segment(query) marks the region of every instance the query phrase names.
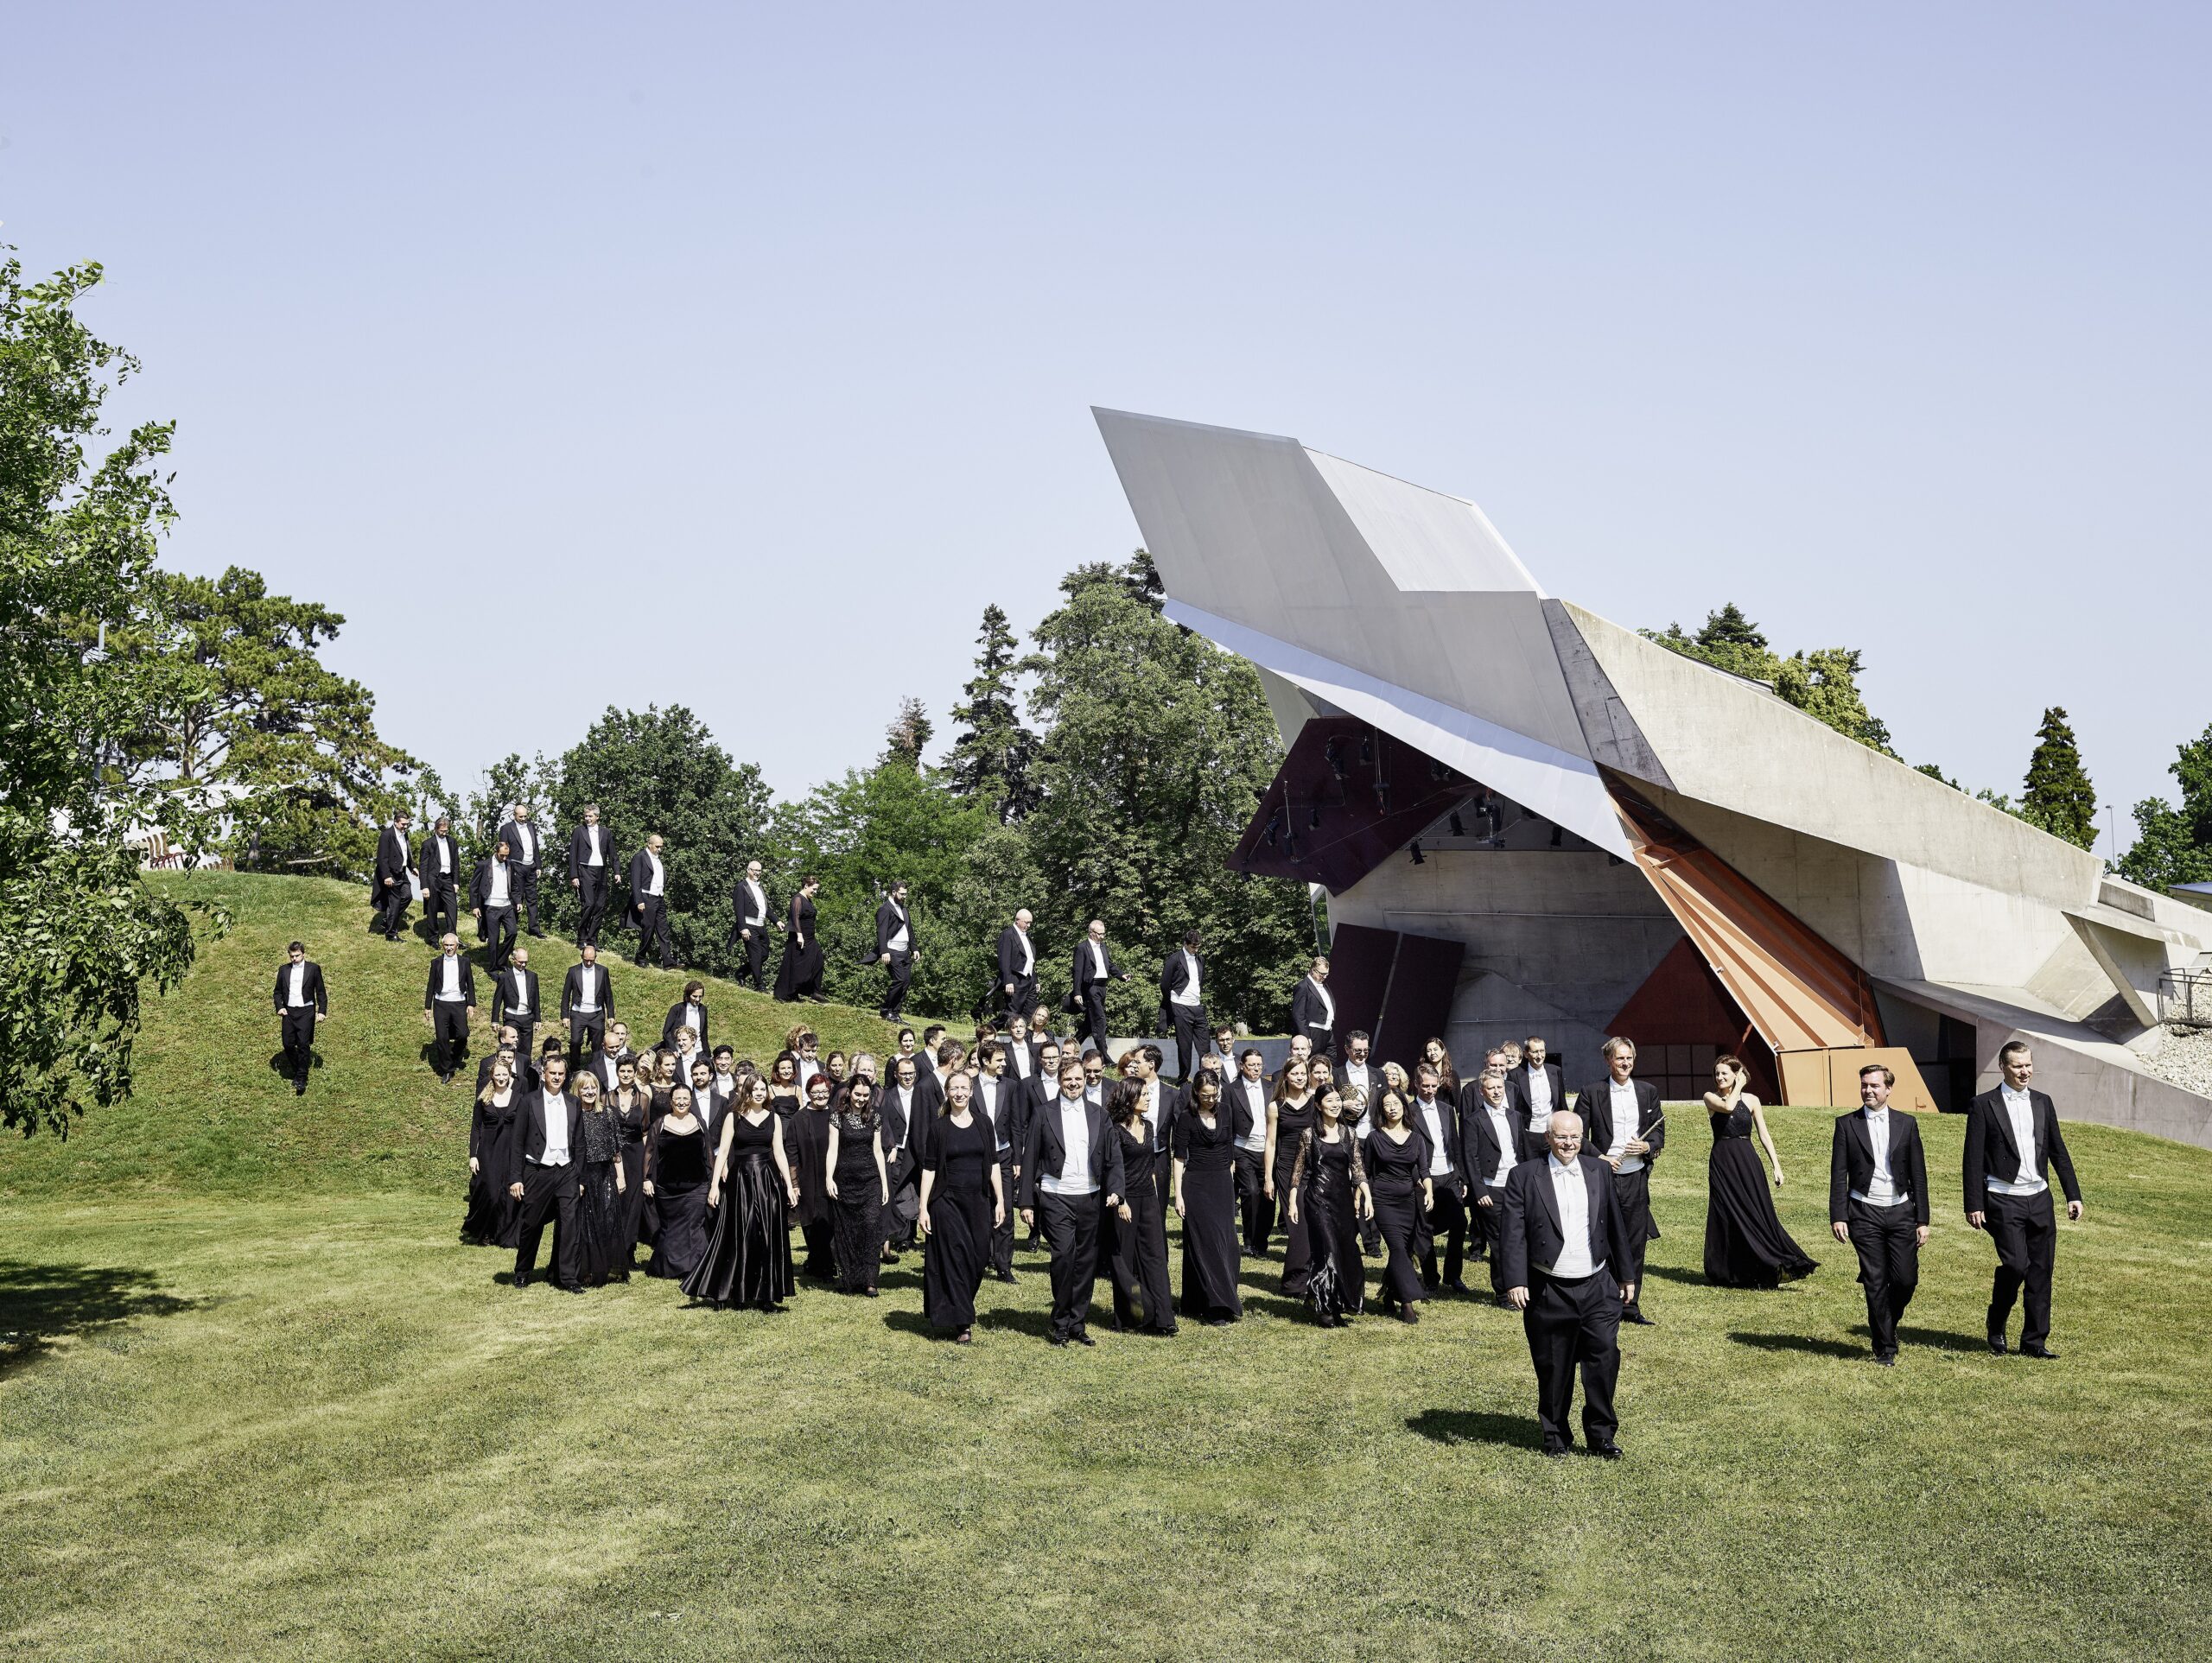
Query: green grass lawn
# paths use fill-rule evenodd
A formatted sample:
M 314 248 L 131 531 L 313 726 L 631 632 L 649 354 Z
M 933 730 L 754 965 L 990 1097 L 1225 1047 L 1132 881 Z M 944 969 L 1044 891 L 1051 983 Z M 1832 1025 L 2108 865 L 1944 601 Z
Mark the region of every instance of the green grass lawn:
M 1822 1226 L 1827 1116 L 1780 1110 L 1786 1223 L 1824 1263 L 1809 1282 L 1768 1294 L 1701 1286 L 1702 1160 L 1685 1135 L 1659 1165 L 1649 1305 L 1663 1325 L 1624 1334 L 1623 1463 L 1541 1458 L 1519 1319 L 1483 1304 L 1438 1304 L 1418 1329 L 1373 1318 L 1324 1334 L 1253 1270 L 1243 1325 L 1059 1352 L 1043 1343 L 1044 1262 L 1023 1258 L 1019 1287 L 987 1284 L 973 1349 L 926 1341 L 911 1257 L 872 1304 L 804 1289 L 784 1317 L 687 1310 L 669 1285 L 641 1281 L 582 1298 L 503 1285 L 506 1255 L 458 1247 L 465 1101 L 418 1063 L 421 954 L 368 939 L 355 892 L 308 880 L 218 879 L 239 924 L 149 1021 L 143 1095 L 68 1140 L 0 1150 L 0 1502 L 10 1574 L 0 1585 L 0 1657 L 915 1658 L 2195 1657 L 2212 1651 L 2206 1250 L 2212 1237 L 2212 1154 L 2087 1126 L 2071 1133 L 2091 1211 L 2062 1235 L 2054 1365 L 1989 1357 L 1980 1339 L 1989 1253 L 1956 1216 L 1957 1121 L 1927 1124 L 1938 1213 L 1900 1370 L 1870 1366 L 1850 1258 Z M 282 942 L 298 929 L 331 971 L 337 1015 L 311 1095 L 296 1101 L 274 1073 L 268 986 Z M 758 1052 L 786 1010 L 718 987 L 710 1001 Z M 676 984 L 618 967 L 617 999 L 659 1015 Z M 826 1043 L 877 1041 L 871 1016 L 818 1012 Z

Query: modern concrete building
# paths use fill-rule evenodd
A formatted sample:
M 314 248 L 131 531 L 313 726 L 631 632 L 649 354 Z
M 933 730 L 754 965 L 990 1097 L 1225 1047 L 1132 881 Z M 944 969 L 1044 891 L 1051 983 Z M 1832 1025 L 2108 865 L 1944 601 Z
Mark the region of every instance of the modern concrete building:
M 1717 1050 L 1744 1054 L 1770 1101 L 1855 1103 L 1857 1069 L 1870 1053 L 1898 1069 L 1900 1100 L 1950 1110 L 1995 1082 L 1998 1047 L 2023 1037 L 2063 1114 L 2212 1146 L 2212 1101 L 2159 1080 L 2142 1064 L 2164 1036 L 2156 1019 L 2160 975 L 2196 966 L 2212 941 L 2212 917 L 2181 901 L 2106 876 L 2097 858 L 1840 735 L 1755 684 L 1681 657 L 1542 588 L 1473 502 L 1406 483 L 1280 438 L 1101 409 L 1096 419 L 1177 619 L 1257 666 L 1289 751 L 1236 857 L 1250 870 L 1305 879 L 1327 889 L 1340 1025 L 1367 1025 L 1389 1056 L 1439 1032 L 1459 1056 L 1503 1038 L 1541 1034 L 1564 1057 L 1571 1084 L 1595 1077 L 1601 1037 L 1625 1031 L 1670 1099 L 1701 1093 Z

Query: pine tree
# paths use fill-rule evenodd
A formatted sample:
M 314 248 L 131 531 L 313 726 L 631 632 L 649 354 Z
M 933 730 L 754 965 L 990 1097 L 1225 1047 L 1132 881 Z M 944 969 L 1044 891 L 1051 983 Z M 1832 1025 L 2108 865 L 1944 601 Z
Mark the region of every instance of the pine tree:
M 1711 650 L 1732 648 L 1765 651 L 1770 644 L 1759 629 L 1732 601 L 1725 603 L 1721 608 L 1710 613 L 1694 638 L 1699 645 Z
M 1037 793 L 1032 777 L 1038 739 L 1020 720 L 1014 686 L 1017 642 L 1003 611 L 994 603 L 985 607 L 977 639 L 981 649 L 975 661 L 977 675 L 964 685 L 965 701 L 952 707 L 952 717 L 961 727 L 947 760 L 953 790 L 961 797 L 991 804 L 1001 823 L 1013 824 L 1023 819 L 1036 805 Z
M 934 730 L 923 701 L 912 696 L 902 697 L 897 715 L 887 729 L 885 761 L 897 760 L 918 770 Z
M 2051 707 L 2044 711 L 2025 778 L 2021 814 L 2030 822 L 2086 850 L 2095 841 L 2095 796 L 2063 708 Z

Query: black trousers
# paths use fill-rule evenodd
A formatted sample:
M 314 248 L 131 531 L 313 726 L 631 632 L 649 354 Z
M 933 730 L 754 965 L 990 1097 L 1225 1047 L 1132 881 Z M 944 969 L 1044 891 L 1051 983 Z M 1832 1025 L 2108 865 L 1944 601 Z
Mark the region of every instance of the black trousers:
M 1897 1349 L 1897 1326 L 1916 1291 L 1918 1273 L 1918 1250 L 1914 1206 L 1909 1201 L 1881 1209 L 1854 1200 L 1847 1203 L 1847 1226 L 1859 1266 L 1859 1279 L 1864 1287 L 1873 1353 L 1878 1357 L 1894 1355 Z
M 534 864 L 517 866 L 517 900 L 519 906 L 526 911 L 528 930 L 534 936 L 540 935 L 537 913 L 539 890 L 538 883 L 539 867 Z
M 525 1060 L 534 1068 L 539 1060 L 533 1044 L 536 1039 L 534 1018 L 528 1015 L 518 1016 L 510 1010 L 500 1019 L 500 1023 L 515 1027 L 517 1033 L 517 1058 L 518 1063 Z
M 604 1050 L 606 1018 L 602 1012 L 588 1013 L 572 1012 L 569 1019 L 571 1074 L 580 1066 L 585 1054 L 584 1039 L 588 1035 L 590 1039 L 590 1054 L 595 1057 Z
M 1082 1026 L 1077 1036 L 1078 1046 L 1087 1035 L 1095 1041 L 1095 1048 L 1103 1057 L 1106 1055 L 1107 1025 L 1105 1013 L 1106 981 L 1102 979 L 1085 982 L 1081 988 Z
M 2035 1196 L 2012 1196 L 1989 1193 L 1985 1204 L 1986 1228 L 1996 1248 L 1999 1258 L 1987 1316 L 1987 1331 L 1993 1337 L 2004 1335 L 2016 1298 L 2024 1286 L 2025 1313 L 2021 1345 L 2039 1345 L 2048 1338 L 2056 1232 L 2051 1193 L 2048 1189 Z
M 1265 1194 L 1264 1151 L 1246 1149 L 1240 1145 L 1234 1152 L 1234 1182 L 1240 1209 L 1244 1248 L 1250 1255 L 1263 1255 L 1267 1250 L 1274 1217 L 1274 1201 Z
M 577 1285 L 581 1278 L 577 1235 L 580 1169 L 574 1162 L 563 1167 L 547 1167 L 525 1164 L 517 1227 L 518 1231 L 515 1274 L 518 1285 L 534 1273 L 542 1230 L 550 1218 L 556 1222 L 551 1271 L 555 1285 L 564 1287 Z
M 639 899 L 639 949 L 635 962 L 641 967 L 646 963 L 649 955 L 657 955 L 658 966 L 663 968 L 673 968 L 672 945 L 670 936 L 664 897 L 645 896 Z
M 1013 993 L 1007 996 L 1005 1015 L 1009 1018 L 1016 1014 L 1027 1018 L 1037 1005 L 1039 988 L 1037 978 L 1033 974 L 1015 979 Z
M 884 1245 L 895 1251 L 906 1251 L 914 1247 L 919 1203 L 919 1166 L 913 1154 L 906 1148 L 887 1152 L 885 1159 L 889 1200 L 880 1214 Z
M 739 981 L 750 983 L 755 991 L 767 991 L 766 969 L 769 950 L 769 927 L 764 924 L 742 926 L 747 932 L 739 943 L 742 952 L 743 967 L 739 974 Z
M 1501 1249 L 1503 1186 L 1485 1186 L 1470 1198 L 1467 1209 L 1477 1238 L 1479 1252 L 1489 1259 L 1491 1285 L 1494 1295 L 1502 1298 L 1504 1292 L 1503 1257 Z M 1483 1196 L 1488 1196 L 1489 1205 L 1481 1204 Z
M 464 1001 L 440 1000 L 433 1004 L 433 1067 L 441 1076 L 453 1072 L 467 1047 L 469 1007 Z
M 1608 1269 L 1572 1281 L 1554 1279 L 1531 1267 L 1531 1302 L 1523 1313 L 1525 1332 L 1537 1379 L 1540 1424 L 1546 1447 L 1572 1444 L 1569 1425 L 1575 1378 L 1579 1369 L 1584 1392 L 1583 1429 L 1586 1440 L 1595 1446 L 1611 1442 L 1618 1425 L 1612 1401 L 1619 1364 L 1618 1333 L 1621 1315 L 1618 1285 Z
M 1012 1203 L 1015 1193 L 1013 1170 L 1012 1150 L 1008 1149 L 999 1155 L 997 1167 L 1001 1195 L 1005 1202 L 1003 1221 L 994 1227 L 990 1242 L 989 1267 L 994 1272 L 1007 1273 L 1012 1270 L 1016 1211 Z
M 1074 1196 L 1057 1195 L 1039 1190 L 1034 1203 L 1051 1254 L 1050 1276 L 1052 1292 L 1051 1331 L 1055 1339 L 1067 1340 L 1084 1332 L 1097 1272 L 1102 1195 Z
M 1619 1201 L 1626 1231 L 1630 1262 L 1625 1280 L 1637 1287 L 1637 1298 L 1629 1303 L 1631 1309 L 1640 1309 L 1643 1290 L 1643 1264 L 1648 1240 L 1653 1234 L 1649 1196 L 1650 1165 L 1647 1165 L 1633 1172 L 1623 1171 L 1615 1173 L 1613 1186 Z
M 380 890 L 378 898 L 378 929 L 388 937 L 395 936 L 404 924 L 407 911 L 411 901 L 411 886 L 405 876 L 402 875 Z
M 577 879 L 577 889 L 580 908 L 578 944 L 598 944 L 608 892 L 606 867 L 587 866 L 580 870 Z
M 1170 1000 L 1167 1006 L 1177 1049 L 1177 1076 L 1186 1082 L 1194 1077 L 1198 1060 L 1210 1042 L 1204 1007 L 1180 1004 Z
M 312 1044 L 316 1025 L 316 1012 L 314 1005 L 286 1007 L 282 1015 L 282 1041 L 289 1076 L 303 1086 L 308 1076 L 312 1056 Z
M 1433 1293 L 1440 1285 L 1462 1280 L 1465 1249 L 1468 1231 L 1467 1206 L 1449 1179 L 1434 1179 L 1432 1184 L 1433 1200 L 1425 1221 L 1427 1244 L 1421 1256 L 1421 1277 L 1424 1287 Z M 1435 1242 L 1440 1234 L 1445 1244 L 1440 1279 Z
M 894 952 L 888 954 L 888 981 L 881 1014 L 887 1019 L 896 1020 L 901 1017 L 912 978 L 912 961 L 911 953 Z
M 425 889 L 424 898 L 425 920 L 430 924 L 434 941 L 447 933 L 457 933 L 459 922 L 458 893 L 455 882 L 450 877 L 443 877 Z
M 481 910 L 481 936 L 488 949 L 490 968 L 495 975 L 506 969 L 517 932 L 515 908 L 511 904 L 499 906 L 487 905 Z

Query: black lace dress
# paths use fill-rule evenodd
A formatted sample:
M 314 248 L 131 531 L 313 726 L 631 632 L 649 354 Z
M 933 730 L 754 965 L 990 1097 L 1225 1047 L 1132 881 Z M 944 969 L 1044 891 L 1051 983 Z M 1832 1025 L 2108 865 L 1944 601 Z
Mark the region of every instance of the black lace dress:
M 1783 1279 L 1805 1276 L 1818 1267 L 1782 1227 L 1770 1193 L 1766 1172 L 1752 1141 L 1755 1122 L 1749 1108 L 1740 1099 L 1729 1113 L 1710 1114 L 1714 1139 L 1709 1163 L 1708 1208 L 1703 1263 L 1708 1280 L 1720 1286 L 1773 1289 Z
M 623 1145 L 622 1124 L 616 1112 L 604 1105 L 582 1115 L 582 1191 L 577 1217 L 581 1253 L 578 1257 L 580 1279 L 588 1286 L 602 1286 L 610 1279 L 626 1281 L 629 1279 L 633 1238 L 625 1235 L 626 1197 L 618 1194 L 615 1176 L 621 1165 Z
M 1357 1210 L 1357 1192 L 1365 1176 L 1357 1143 L 1342 1132 L 1333 1142 L 1322 1139 L 1318 1130 L 1302 1135 L 1294 1171 L 1300 1217 L 1306 1225 L 1312 1261 L 1306 1290 L 1306 1302 L 1325 1325 L 1332 1324 L 1363 1309 L 1363 1275 Z
M 682 1281 L 683 1292 L 720 1308 L 736 1304 L 771 1310 L 791 1294 L 795 1286 L 790 1244 L 788 1193 L 772 1156 L 778 1121 L 771 1111 L 756 1124 L 741 1113 L 733 1112 L 725 1118 L 728 1155 L 719 1201 L 709 1211 L 705 1250 L 696 1269 Z
M 621 1258 L 625 1269 L 634 1266 L 634 1247 L 645 1240 L 645 1198 L 643 1191 L 645 1137 L 651 1101 L 649 1094 L 639 1088 L 627 1109 L 616 1104 L 612 1108 L 620 1130 L 622 1163 L 626 1188 L 620 1199 L 620 1235 L 624 1245 Z
M 972 1111 L 964 1127 L 948 1115 L 933 1121 L 925 1167 L 934 1174 L 929 1202 L 931 1228 L 924 1247 L 923 1311 L 933 1329 L 945 1335 L 966 1331 L 974 1323 L 976 1298 L 989 1258 L 994 1213 L 988 1173 L 996 1165 L 996 1136 L 988 1120 Z
M 1281 1290 L 1285 1295 L 1299 1298 L 1306 1293 L 1312 1255 L 1309 1236 L 1309 1222 L 1301 1207 L 1300 1221 L 1293 1224 L 1288 1216 L 1288 1199 L 1294 1190 L 1293 1175 L 1301 1139 L 1312 1128 L 1318 1118 L 1310 1096 L 1305 1103 L 1294 1106 L 1290 1099 L 1281 1100 L 1275 1107 L 1276 1138 L 1272 1177 L 1274 1188 L 1277 1226 L 1283 1233 L 1285 1243 Z
M 505 1106 L 479 1101 L 472 1115 L 468 1153 L 478 1164 L 469 1178 L 464 1220 L 459 1235 L 464 1244 L 514 1247 L 518 1206 L 508 1192 L 505 1180 L 516 1114 L 516 1092 L 512 1089 Z
M 1179 1115 L 1173 1134 L 1175 1158 L 1184 1163 L 1180 1193 L 1185 1205 L 1182 1232 L 1180 1311 L 1193 1319 L 1217 1323 L 1241 1318 L 1241 1298 L 1237 1280 L 1240 1251 L 1234 1158 L 1237 1136 L 1249 1128 L 1249 1108 L 1224 1101 L 1217 1109 L 1211 1128 L 1194 1112 Z
M 1111 1133 L 1118 1140 L 1124 1169 L 1123 1199 L 1132 1216 L 1125 1221 L 1102 1205 L 1098 1261 L 1111 1278 L 1116 1330 L 1142 1330 L 1154 1334 L 1173 1334 L 1177 1327 L 1168 1275 L 1165 1226 L 1165 1172 L 1158 1156 L 1153 1126 L 1139 1116 L 1133 1130 L 1117 1125 Z
M 666 1118 L 654 1123 L 647 1137 L 645 1172 L 655 1190 L 652 1210 L 658 1221 L 647 1274 L 658 1278 L 687 1278 L 700 1262 L 705 1247 L 708 1183 L 710 1158 L 702 1129 L 694 1120 L 687 1130 L 673 1130 Z
M 875 1152 L 880 1135 L 879 1121 L 872 1110 L 862 1117 L 842 1109 L 832 1116 L 840 1142 L 834 1174 L 838 1190 L 831 1209 L 832 1241 L 839 1291 L 849 1293 L 864 1293 L 876 1289 L 881 1246 L 882 1181 L 877 1171 Z

